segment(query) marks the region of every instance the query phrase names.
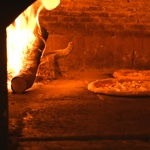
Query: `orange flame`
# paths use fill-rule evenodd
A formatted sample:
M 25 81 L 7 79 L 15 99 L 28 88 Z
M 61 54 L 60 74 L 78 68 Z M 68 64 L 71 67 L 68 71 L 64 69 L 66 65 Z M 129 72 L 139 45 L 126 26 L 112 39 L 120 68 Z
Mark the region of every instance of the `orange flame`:
M 46 10 L 51 10 L 55 8 L 59 5 L 60 1 L 61 0 L 39 0 L 40 4 L 39 10 L 36 12 L 34 8 L 34 5 L 29 6 L 26 10 L 17 17 L 13 23 L 9 25 L 6 29 L 7 33 L 7 62 L 8 78 L 8 82 L 15 76 L 17 75 L 22 68 L 24 64 L 25 59 L 27 56 L 29 52 L 28 51 L 32 45 L 35 40 L 36 36 L 35 37 L 34 32 L 36 25 L 39 25 L 38 20 L 38 16 L 40 11 L 44 8 L 48 9 Z
M 22 14 L 21 14 L 15 19 L 14 23 L 13 23 L 7 27 L 7 59 L 7 68 L 9 77 L 11 78 L 17 75 L 21 69 L 22 68 L 25 56 L 27 53 L 28 48 L 27 47 L 31 46 L 35 39 L 35 35 L 33 33 L 34 30 L 36 25 L 36 16 L 33 8 L 31 4 Z

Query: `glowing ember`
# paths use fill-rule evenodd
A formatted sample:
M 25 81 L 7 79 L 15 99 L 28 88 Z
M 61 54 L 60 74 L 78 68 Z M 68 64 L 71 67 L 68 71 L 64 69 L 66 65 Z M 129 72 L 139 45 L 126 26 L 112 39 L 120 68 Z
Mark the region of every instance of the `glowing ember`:
M 6 28 L 7 34 L 7 61 L 8 79 L 8 83 L 10 83 L 10 81 L 13 77 L 17 75 L 24 65 L 25 63 L 25 58 L 27 58 L 29 53 L 30 53 L 30 48 L 34 42 L 36 38 L 35 34 L 34 36 L 34 31 L 37 25 L 39 25 L 38 21 L 37 17 L 38 18 L 39 11 L 35 11 L 34 6 L 35 5 L 31 5 L 21 14 L 15 19 L 15 21 Z M 60 2 L 60 0 L 39 0 L 39 1 L 41 4 L 39 8 L 40 12 L 44 7 L 48 10 L 51 10 L 58 6 Z

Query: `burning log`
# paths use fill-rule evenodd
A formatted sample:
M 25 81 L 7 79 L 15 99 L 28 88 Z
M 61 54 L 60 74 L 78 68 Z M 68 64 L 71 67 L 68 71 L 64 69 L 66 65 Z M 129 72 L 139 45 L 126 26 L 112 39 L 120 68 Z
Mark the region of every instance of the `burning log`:
M 41 32 L 37 31 L 38 33 L 36 39 L 31 48 L 29 48 L 29 52 L 28 56 L 25 61 L 26 61 L 24 65 L 22 70 L 20 70 L 19 74 L 12 79 L 11 82 L 11 88 L 14 93 L 21 93 L 23 92 L 32 86 L 36 77 L 36 75 L 39 63 L 40 63 L 40 59 L 42 55 L 42 53 L 45 47 L 45 41 L 46 41 L 48 37 L 48 33 L 45 28 L 41 27 Z
M 58 59 L 63 58 L 69 55 L 70 53 L 74 48 L 73 42 L 69 42 L 67 47 L 65 49 L 55 50 L 51 52 L 48 53 L 41 58 L 41 62 L 39 66 L 38 76 L 46 76 L 50 78 L 55 79 L 59 76 L 61 75 L 60 67 L 59 66 Z

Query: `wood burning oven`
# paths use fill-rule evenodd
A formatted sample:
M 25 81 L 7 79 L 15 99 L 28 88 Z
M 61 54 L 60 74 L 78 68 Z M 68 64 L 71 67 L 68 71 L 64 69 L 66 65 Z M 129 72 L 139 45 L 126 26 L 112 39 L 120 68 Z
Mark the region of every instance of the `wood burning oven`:
M 30 5 L 34 2 L 33 0 L 23 1 L 15 0 L 12 2 L 2 1 L 0 7 L 0 32 L 1 34 L 0 39 L 1 45 L 0 65 L 0 90 L 1 88 L 0 97 L 0 136 L 0 143 L 1 149 L 5 149 L 4 150 L 8 148 L 8 108 L 7 89 L 7 61 L 6 57 L 7 52 L 6 47 L 6 28 L 9 24 L 13 22 L 16 17 Z
M 51 11 L 43 9 L 39 19 L 41 24 L 45 27 L 49 34 L 46 44 L 46 49 L 45 54 L 52 54 L 52 62 L 48 61 L 50 65 L 56 64 L 58 74 L 63 74 L 62 79 L 58 81 L 56 76 L 47 71 L 47 67 L 44 66 L 39 74 L 44 74 L 50 77 L 45 82 L 52 81 L 52 83 L 37 86 L 36 89 L 32 89 L 21 95 L 11 95 L 14 101 L 11 101 L 11 112 L 14 107 L 19 109 L 14 111 L 20 116 L 23 129 L 19 128 L 24 136 L 20 137 L 20 141 L 25 143 L 28 142 L 36 146 L 36 141 L 47 141 L 47 144 L 52 141 L 60 142 L 69 141 L 74 144 L 83 141 L 90 141 L 88 146 L 95 147 L 102 147 L 98 143 L 102 140 L 149 140 L 149 121 L 147 121 L 149 117 L 149 97 L 140 97 L 136 98 L 130 97 L 117 97 L 91 93 L 86 89 L 89 82 L 97 78 L 108 78 L 112 77 L 112 71 L 124 68 L 135 69 L 150 69 L 149 62 L 149 26 L 144 22 L 148 22 L 148 15 L 142 9 L 146 9 L 148 14 L 148 2 L 146 6 L 140 4 L 145 2 L 129 1 L 115 1 L 81 0 L 77 2 L 69 0 L 63 0 L 61 4 L 55 10 Z M 2 90 L 0 94 L 0 118 L 1 122 L 0 135 L 0 143 L 6 150 L 8 139 L 8 117 L 7 113 L 8 109 L 6 77 L 6 34 L 5 29 L 15 18 L 19 14 L 34 1 L 27 2 L 13 1 L 12 5 L 5 4 L 1 7 L 6 9 L 0 9 L 1 14 L 5 14 L 5 18 L 1 15 L 0 25 L 1 34 L 0 41 L 2 41 L 0 65 L 0 87 Z M 54 51 L 64 49 L 71 40 L 74 44 L 74 49 L 66 59 L 56 60 L 58 56 Z M 32 79 L 32 84 L 23 88 L 23 91 L 29 88 L 33 83 Z M 20 94 L 22 89 L 17 88 Z M 97 141 L 91 146 L 93 140 Z M 27 149 L 31 146 L 27 144 Z M 41 128 L 43 124 L 45 128 Z M 143 131 L 139 129 L 144 128 Z M 94 74 L 92 77 L 89 75 Z M 77 80 L 72 81 L 74 78 Z M 23 109 L 26 105 L 27 108 Z M 63 55 L 69 55 L 67 53 Z M 51 132 L 46 132 L 51 130 Z

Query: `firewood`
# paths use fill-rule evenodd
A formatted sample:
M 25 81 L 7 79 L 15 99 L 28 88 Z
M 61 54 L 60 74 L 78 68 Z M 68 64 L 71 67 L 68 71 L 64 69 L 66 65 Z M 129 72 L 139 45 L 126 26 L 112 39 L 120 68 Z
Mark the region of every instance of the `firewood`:
M 69 55 L 74 48 L 74 46 L 73 42 L 69 42 L 67 47 L 65 49 L 55 50 L 48 53 L 44 55 L 41 59 L 41 63 L 40 63 L 37 75 L 37 78 L 41 76 L 45 78 L 45 77 L 49 79 L 55 79 L 59 77 L 60 75 L 61 77 L 61 73 L 58 61 L 58 59 L 63 58 Z
M 30 51 L 25 60 L 26 61 L 23 66 L 18 75 L 14 77 L 11 81 L 11 88 L 14 93 L 21 93 L 23 92 L 32 86 L 36 77 L 37 70 L 40 63 L 40 58 L 41 60 L 42 53 L 45 47 L 45 41 L 46 41 L 48 37 L 48 33 L 45 28 L 42 27 L 40 33 L 38 33 L 36 39 L 31 48 L 29 48 L 29 52 Z
M 52 55 L 54 55 L 55 58 L 53 59 L 57 59 L 62 58 L 68 56 L 73 49 L 74 49 L 74 45 L 73 42 L 69 42 L 67 47 L 65 49 L 55 50 L 48 53 L 44 56 L 41 58 L 41 60 L 40 65 L 41 65 L 46 62 L 49 61 L 49 60 Z

